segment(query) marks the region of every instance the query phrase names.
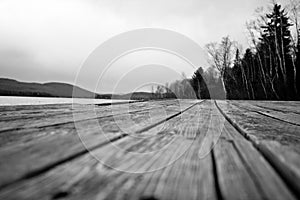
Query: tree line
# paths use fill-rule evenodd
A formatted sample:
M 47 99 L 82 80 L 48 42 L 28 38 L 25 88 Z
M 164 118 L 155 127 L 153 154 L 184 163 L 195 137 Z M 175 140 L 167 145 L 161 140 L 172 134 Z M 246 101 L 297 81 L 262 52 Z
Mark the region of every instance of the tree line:
M 226 96 L 229 99 L 250 99 L 294 100 L 299 99 L 300 93 L 300 57 L 299 30 L 296 14 L 294 24 L 286 11 L 278 4 L 274 4 L 272 11 L 266 15 L 261 15 L 259 20 L 248 23 L 247 27 L 252 41 L 252 47 L 247 48 L 243 56 L 240 55 L 240 49 L 236 48 L 232 67 L 225 65 L 222 72 L 222 76 L 225 84 Z M 234 43 L 226 36 L 222 41 L 222 45 L 229 50 Z M 291 30 L 294 25 L 296 28 L 296 37 L 292 36 Z M 211 56 L 217 56 L 213 54 Z
M 169 98 L 192 99 L 211 99 L 209 98 L 218 99 L 225 99 L 225 93 L 223 87 L 222 80 L 220 76 L 214 68 L 210 66 L 206 71 L 200 66 L 194 73 L 191 78 L 187 78 L 183 72 L 181 80 L 176 80 L 170 84 L 166 83 L 163 91 L 160 89 L 164 87 L 158 87 L 155 93 L 160 93 L 164 95 Z
M 205 71 L 200 67 L 190 79 L 185 78 L 170 84 L 170 89 L 179 98 L 214 98 L 219 99 L 223 98 L 232 99 L 267 100 L 300 100 L 300 37 L 299 16 L 300 4 L 297 0 L 290 3 L 288 10 L 283 8 L 280 4 L 274 3 L 271 9 L 267 12 L 260 12 L 255 20 L 248 22 L 246 26 L 249 34 L 249 45 L 243 53 L 241 45 L 236 42 L 231 40 L 229 36 L 223 37 L 220 43 L 214 42 L 206 45 L 206 49 L 209 56 L 211 66 Z

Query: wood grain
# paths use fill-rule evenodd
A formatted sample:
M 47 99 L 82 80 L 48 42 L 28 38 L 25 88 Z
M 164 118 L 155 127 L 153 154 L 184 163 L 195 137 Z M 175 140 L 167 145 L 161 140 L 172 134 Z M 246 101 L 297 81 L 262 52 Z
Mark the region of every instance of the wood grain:
M 139 102 L 124 104 L 96 106 L 90 105 L 47 105 L 0 107 L 1 128 L 0 141 L 0 199 L 173 199 L 278 199 L 296 199 L 300 190 L 298 179 L 300 169 L 298 114 L 291 111 L 297 102 L 286 103 L 272 102 L 273 109 L 268 108 L 264 102 L 236 101 L 224 101 L 171 100 L 165 101 Z M 283 110 L 282 106 L 288 106 L 287 112 Z

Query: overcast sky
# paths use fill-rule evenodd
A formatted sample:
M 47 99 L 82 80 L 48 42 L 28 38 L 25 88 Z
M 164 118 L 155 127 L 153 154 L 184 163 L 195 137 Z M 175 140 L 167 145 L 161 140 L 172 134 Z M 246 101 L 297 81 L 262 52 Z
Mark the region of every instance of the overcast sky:
M 172 30 L 185 35 L 193 40 L 203 47 L 207 43 L 220 40 L 224 36 L 229 35 L 235 40 L 246 46 L 245 22 L 253 17 L 255 8 L 270 4 L 270 0 L 139 0 L 0 0 L 0 76 L 17 79 L 22 81 L 43 82 L 56 81 L 73 83 L 80 66 L 93 50 L 103 42 L 116 35 L 134 29 L 150 27 Z M 171 76 L 166 68 L 161 68 L 153 65 L 153 77 L 156 73 L 155 81 L 160 82 L 169 81 L 173 78 L 178 78 L 180 73 L 175 73 Z M 149 77 L 152 73 L 142 70 L 152 68 L 144 64 L 141 68 L 123 80 L 133 80 L 134 73 L 145 74 Z M 119 92 L 126 92 L 131 90 L 134 84 L 129 82 L 127 88 L 125 81 Z M 162 52 L 158 57 L 166 56 L 167 60 L 174 60 L 163 65 L 169 65 L 176 63 L 176 58 L 170 58 Z M 104 86 L 98 90 L 102 92 L 111 91 L 109 86 Z M 190 76 L 192 71 L 182 67 L 182 71 Z M 107 80 L 106 85 L 110 85 L 108 80 L 114 75 L 113 69 Z M 88 83 L 82 86 L 90 88 Z M 131 55 L 133 59 L 138 58 Z M 141 74 L 140 80 L 144 78 Z M 140 59 L 143 56 L 137 55 Z

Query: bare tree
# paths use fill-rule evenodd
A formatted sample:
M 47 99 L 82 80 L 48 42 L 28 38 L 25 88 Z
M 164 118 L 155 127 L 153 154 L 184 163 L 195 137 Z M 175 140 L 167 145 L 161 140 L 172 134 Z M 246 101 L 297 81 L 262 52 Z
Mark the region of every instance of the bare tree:
M 262 76 L 258 76 L 260 82 L 266 99 L 268 99 L 267 84 L 270 84 L 271 88 L 272 91 L 276 98 L 279 99 L 279 97 L 275 89 L 274 83 L 275 77 L 279 75 L 278 74 L 277 65 L 275 68 L 276 73 L 272 71 L 273 67 L 271 65 L 269 71 L 265 71 L 263 63 L 263 58 L 267 57 L 263 55 L 266 53 L 264 52 L 260 52 L 259 47 L 258 48 L 259 41 L 258 37 L 260 37 L 263 33 L 261 29 L 261 28 L 266 21 L 265 15 L 258 13 L 263 11 L 263 9 L 258 9 L 260 10 L 256 10 L 256 14 L 260 16 L 254 21 L 247 22 L 246 25 L 249 35 L 252 47 L 254 48 L 257 53 L 257 57 L 259 65 L 259 70 Z M 270 53 L 269 58 L 272 59 L 272 55 Z M 269 44 L 269 48 L 271 48 L 270 42 Z
M 229 36 L 225 36 L 227 37 L 223 37 L 221 43 L 215 43 L 217 42 L 207 44 L 206 47 L 208 53 L 210 58 L 210 62 L 212 65 L 214 67 L 219 71 L 224 89 L 225 91 L 225 96 L 227 93 L 224 80 L 224 75 L 226 68 L 232 67 L 231 66 L 233 62 L 233 58 L 235 50 L 236 42 L 230 40 Z
M 161 97 L 162 99 L 164 91 L 164 87 L 160 85 L 157 85 L 156 89 L 156 93 L 160 99 Z
M 300 96 L 299 85 L 297 88 L 297 75 L 299 78 L 300 68 L 298 65 L 297 67 L 297 55 L 299 55 L 299 51 L 300 43 L 299 39 L 300 37 L 300 2 L 297 0 L 290 0 L 290 5 L 289 3 L 288 8 L 291 14 L 290 18 L 293 24 L 294 24 L 294 28 L 291 39 L 293 44 L 292 61 L 292 62 L 294 69 L 295 72 L 294 83 L 295 90 L 298 96 Z
M 294 44 L 293 46 L 296 47 L 299 42 L 299 40 L 298 42 L 300 31 L 299 33 L 300 25 L 300 1 L 298 0 L 290 0 L 290 4 L 288 5 L 288 9 L 291 14 L 290 17 L 291 20 L 294 25 L 293 35 L 292 40 Z

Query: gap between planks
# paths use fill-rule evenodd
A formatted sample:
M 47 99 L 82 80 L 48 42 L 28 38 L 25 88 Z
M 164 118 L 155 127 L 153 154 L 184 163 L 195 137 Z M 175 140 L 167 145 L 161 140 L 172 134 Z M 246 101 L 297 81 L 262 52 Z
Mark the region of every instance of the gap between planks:
M 109 141 L 104 142 L 84 149 L 80 151 L 70 155 L 64 158 L 51 163 L 39 168 L 29 172 L 14 180 L 5 184 L 0 186 L 0 190 L 11 186 L 20 181 L 21 181 L 33 178 L 42 174 L 60 165 L 68 162 L 86 154 L 87 153 L 92 150 L 98 149 L 98 148 L 102 147 L 111 142 L 115 142 L 129 135 L 125 133 L 123 133 L 119 135 L 108 139 L 110 140 Z M 147 127 L 137 131 L 135 132 L 138 134 L 153 128 L 156 126 L 161 124 L 185 112 L 195 106 L 200 104 L 204 102 L 206 100 L 202 100 L 202 101 L 194 103 L 183 110 L 171 115 L 166 118 L 148 126 Z
M 252 144 L 260 153 L 270 164 L 289 187 L 294 194 L 299 197 L 300 195 L 300 177 L 292 170 L 288 167 L 286 163 L 281 162 L 278 158 L 265 144 L 258 141 L 255 137 L 251 136 L 244 130 L 225 113 L 219 106 L 216 101 L 214 101 L 216 106 L 220 112 L 231 125 L 246 139 L 252 143 Z

